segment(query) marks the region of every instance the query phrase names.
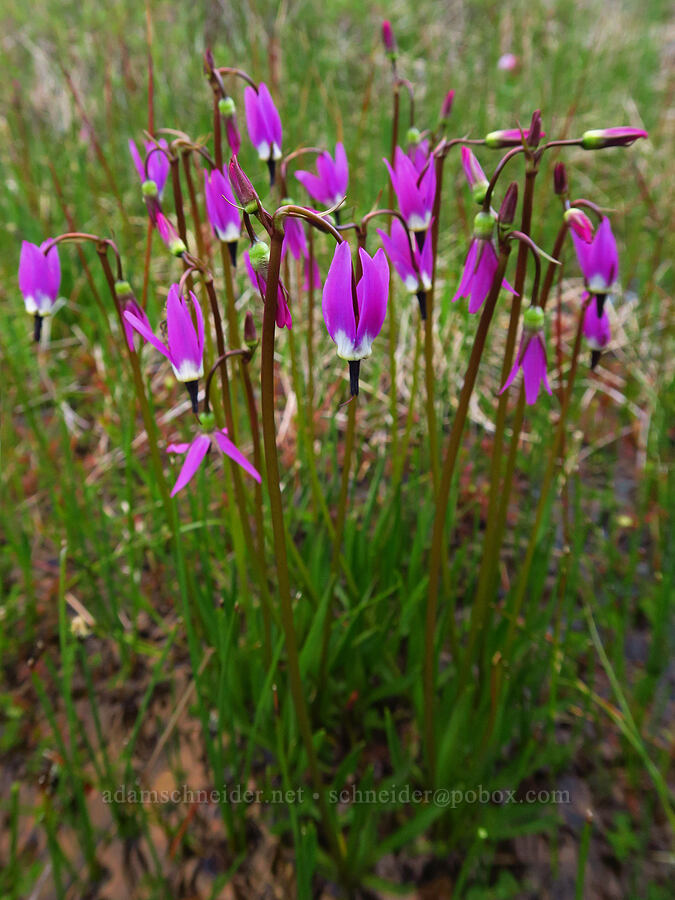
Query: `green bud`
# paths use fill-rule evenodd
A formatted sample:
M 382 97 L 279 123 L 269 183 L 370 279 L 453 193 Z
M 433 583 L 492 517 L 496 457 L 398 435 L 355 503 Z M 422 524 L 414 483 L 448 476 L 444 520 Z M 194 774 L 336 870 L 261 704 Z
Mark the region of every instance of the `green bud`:
M 253 200 L 245 205 L 244 210 L 248 215 L 255 215 L 258 211 L 258 204 L 256 200 Z
M 294 201 L 291 197 L 286 197 L 281 200 L 281 205 L 283 206 L 290 205 L 294 205 Z
M 114 287 L 116 296 L 121 297 L 132 294 L 132 290 L 131 286 L 129 282 L 125 280 L 115 281 Z
M 184 242 L 180 238 L 176 238 L 170 243 L 169 248 L 170 251 L 174 256 L 179 257 L 188 250 Z
M 215 418 L 214 414 L 209 412 L 210 413 L 202 413 L 200 416 L 200 422 L 202 426 L 205 431 L 212 431 L 215 427 Z
M 529 330 L 534 331 L 542 331 L 544 324 L 544 312 L 542 308 L 538 306 L 529 306 L 524 313 L 524 327 Z
M 143 197 L 158 197 L 158 189 L 156 183 L 152 180 L 147 180 L 142 183 L 141 189 Z
M 488 837 L 488 831 L 483 827 L 478 827 L 477 831 L 477 835 L 478 839 L 482 840 L 486 840 Z
M 583 148 L 587 150 L 600 149 L 606 145 L 605 135 L 602 130 L 588 130 L 582 135 L 581 142 Z
M 254 270 L 257 271 L 269 262 L 270 254 L 270 248 L 264 241 L 256 241 L 249 250 L 249 259 Z
M 489 185 L 489 181 L 477 181 L 472 188 L 472 194 L 474 201 L 481 206 L 485 199 Z
M 235 114 L 236 108 L 234 101 L 231 97 L 227 97 L 219 99 L 218 106 L 219 111 L 224 117 L 229 118 Z
M 419 144 L 421 140 L 421 135 L 420 130 L 413 126 L 408 129 L 406 137 L 408 144 L 415 145 Z
M 489 239 L 492 235 L 494 228 L 494 219 L 491 213 L 482 210 L 475 216 L 473 233 L 475 238 Z

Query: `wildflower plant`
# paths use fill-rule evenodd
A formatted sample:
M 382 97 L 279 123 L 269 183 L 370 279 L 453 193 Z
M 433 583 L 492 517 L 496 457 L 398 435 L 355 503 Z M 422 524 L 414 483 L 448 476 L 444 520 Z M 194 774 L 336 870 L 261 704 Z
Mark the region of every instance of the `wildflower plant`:
M 514 729 L 508 711 L 527 681 L 527 660 L 517 646 L 518 629 L 533 628 L 544 579 L 532 572 L 571 426 L 582 336 L 593 351 L 592 366 L 610 343 L 609 300 L 619 278 L 618 251 L 608 218 L 590 200 L 572 200 L 564 164 L 555 167 L 553 191 L 563 208 L 535 205 L 535 182 L 550 151 L 561 154 L 628 146 L 648 134 L 628 127 L 597 129 L 572 138 L 547 138 L 538 109 L 525 130 L 514 120 L 480 138 L 464 126 L 451 138 L 456 91 L 447 89 L 437 119 L 421 131 L 414 86 L 398 72 L 401 58 L 391 22 L 382 23 L 382 38 L 392 90 L 391 153 L 377 168 L 380 182 L 364 186 L 355 178 L 357 149 L 332 137 L 329 147 L 302 147 L 284 155 L 282 116 L 290 115 L 273 81 L 256 83 L 244 69 L 219 65 L 207 50 L 203 68 L 213 95 L 211 137 L 194 139 L 176 127 L 148 130 L 142 156 L 132 138 L 128 150 L 143 189 L 136 208 L 148 213 L 145 261 L 129 261 L 129 270 L 143 270 L 143 292 L 134 293 L 123 254 L 113 239 L 71 230 L 39 245 L 23 241 L 19 263 L 19 286 L 39 340 L 41 319 L 52 311 L 60 288 L 59 243 L 95 245 L 116 318 L 105 319 L 132 383 L 148 447 L 147 464 L 175 562 L 175 597 L 184 627 L 213 780 L 232 770 L 243 781 L 256 778 L 254 757 L 274 756 L 286 782 L 289 762 L 300 754 L 312 795 L 288 818 L 307 890 L 316 864 L 348 894 L 367 884 L 377 858 L 378 812 L 366 810 L 361 818 L 329 798 L 346 783 L 334 736 L 341 726 L 334 712 L 321 718 L 339 690 L 347 731 L 357 730 L 387 696 L 390 655 L 410 696 L 399 723 L 387 707 L 382 724 L 393 766 L 432 791 L 460 781 L 464 764 L 476 775 L 493 780 Z M 419 484 L 420 513 L 410 541 L 418 564 L 384 591 L 392 619 L 379 622 L 378 577 L 355 564 L 372 559 L 370 517 L 383 492 L 368 458 L 371 440 L 388 446 L 378 479 L 391 479 L 392 498 Z M 457 483 L 470 438 L 466 426 L 481 381 L 488 381 L 490 467 L 480 552 L 459 551 Z M 535 444 L 546 456 L 543 480 L 535 468 L 518 474 L 537 501 L 532 530 L 510 529 L 510 498 L 521 485 L 516 474 L 525 419 L 550 432 Z M 566 248 L 574 248 L 580 272 L 572 341 L 564 344 L 548 306 Z M 245 730 L 233 733 L 237 696 L 230 696 L 230 657 L 240 639 L 263 667 L 241 691 L 259 691 L 259 705 Z M 469 247 L 448 219 L 449 165 L 467 179 L 473 204 L 466 216 Z M 450 832 L 446 810 L 428 806 L 423 819 L 408 819 L 400 804 L 401 843 L 383 841 L 391 853 L 434 823 L 439 844 Z M 441 317 L 465 330 L 466 366 L 448 375 L 438 334 Z M 347 648 L 373 641 L 372 673 L 353 689 Z M 236 853 L 246 844 L 246 818 L 222 803 L 224 827 Z M 232 609 L 206 596 L 222 573 L 232 560 Z M 288 525 L 300 495 L 296 473 L 306 473 L 307 518 L 303 530 Z M 157 377 L 157 360 L 139 338 L 163 355 L 190 398 Z M 334 486 L 318 451 L 330 430 L 343 446 L 329 461 L 338 474 Z M 464 263 L 461 272 L 439 257 L 439 237 L 449 235 Z M 183 538 L 192 527 L 205 537 L 197 559 L 186 559 Z M 298 182 L 322 211 L 290 199 L 287 190 Z M 314 528 L 319 535 L 311 565 L 303 561 L 303 545 Z M 403 639 L 391 655 L 380 635 L 389 627 Z M 418 303 L 409 317 L 394 273 Z M 404 324 L 413 334 L 414 356 L 406 358 L 401 336 Z M 547 217 L 559 228 L 554 246 L 544 247 Z M 520 62 L 505 53 L 497 68 L 515 75 Z M 183 457 L 173 485 L 167 479 L 168 457 Z M 218 672 L 210 684 L 205 645 L 216 655 Z M 297 422 L 297 443 L 290 452 L 284 439 L 291 421 Z M 361 480 L 369 497 L 350 520 L 350 501 L 357 505 Z M 243 102 L 248 141 L 242 141 L 236 105 Z M 407 131 L 400 127 L 402 95 L 411 111 Z M 467 727 L 473 708 L 485 710 L 474 733 Z M 305 858 L 309 832 L 322 853 Z M 160 286 L 152 290 L 151 263 L 157 257 Z M 262 741 L 257 730 L 267 718 L 274 723 Z M 400 548 L 402 539 L 393 526 L 387 539 Z M 214 561 L 212 550 L 221 541 L 228 551 Z M 467 300 L 470 319 L 459 314 L 458 300 Z M 201 469 L 210 453 L 224 461 Z M 485 360 L 499 354 L 499 375 Z M 225 532 L 213 525 L 215 509 L 221 514 Z M 347 194 L 353 222 L 340 209 Z M 315 327 L 319 305 L 326 330 Z M 399 392 L 407 384 L 403 416 Z M 188 508 L 200 518 L 185 523 Z M 170 415 L 159 412 L 169 397 Z

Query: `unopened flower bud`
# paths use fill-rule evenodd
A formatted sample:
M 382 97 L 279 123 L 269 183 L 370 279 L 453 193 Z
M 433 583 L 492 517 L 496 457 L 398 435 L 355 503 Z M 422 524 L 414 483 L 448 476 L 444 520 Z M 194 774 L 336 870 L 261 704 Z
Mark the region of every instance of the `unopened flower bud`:
M 449 90 L 442 103 L 440 116 L 441 120 L 441 123 L 446 123 L 450 117 L 454 100 L 455 90 Z
M 500 208 L 498 217 L 500 226 L 511 226 L 514 221 L 517 207 L 518 197 L 518 186 L 516 182 L 512 182 L 509 186 L 505 194 Z
M 397 47 L 391 24 L 387 19 L 382 22 L 382 37 L 386 53 L 387 53 L 393 61 L 396 58 L 397 52 Z
M 219 99 L 218 104 L 218 109 L 223 117 L 228 118 L 232 117 L 236 111 L 236 107 L 233 99 L 230 96 Z
M 269 262 L 270 256 L 270 248 L 268 244 L 262 241 L 257 241 L 249 248 L 249 258 L 253 269 L 257 272 L 263 269 L 265 269 Z
M 157 197 L 159 192 L 157 185 L 154 180 L 146 180 L 142 182 L 141 188 L 142 196 L 151 198 Z
M 248 213 L 254 213 L 258 210 L 259 198 L 251 182 L 242 169 L 238 162 L 237 156 L 235 154 L 231 159 L 228 167 L 230 180 L 233 189 L 239 201 Z
M 421 140 L 421 132 L 415 127 L 413 126 L 408 129 L 406 137 L 407 143 L 410 145 L 417 145 Z
M 554 190 L 557 195 L 563 197 L 567 196 L 569 192 L 568 182 L 566 168 L 564 162 L 558 162 L 554 168 Z
M 530 134 L 529 130 L 525 130 L 521 133 L 521 129 L 509 129 L 490 132 L 484 139 L 487 146 L 493 149 L 498 149 L 510 147 L 522 146 L 523 138 L 528 142 Z M 545 132 L 539 130 L 537 137 L 537 142 L 545 136 Z M 538 127 L 540 130 L 540 123 Z
M 649 134 L 645 131 L 628 127 L 614 127 L 612 128 L 586 131 L 582 136 L 581 141 L 582 147 L 587 150 L 593 150 L 616 146 L 629 146 L 637 140 L 641 138 L 647 138 Z
M 564 220 L 577 236 L 587 243 L 591 243 L 593 239 L 593 226 L 590 220 L 582 210 L 575 207 L 569 207 L 564 214 Z
M 541 110 L 535 110 L 532 116 L 530 127 L 527 133 L 527 143 L 530 147 L 537 148 L 542 136 L 541 121 Z
M 247 346 L 251 351 L 255 349 L 259 342 L 254 319 L 252 314 L 249 309 L 246 313 L 244 325 L 244 340 Z
M 525 328 L 530 331 L 542 331 L 544 324 L 544 310 L 538 306 L 529 306 L 524 313 L 523 323 Z
M 494 219 L 492 213 L 481 210 L 474 218 L 474 223 L 473 234 L 476 239 L 489 239 L 492 235 L 494 228 Z

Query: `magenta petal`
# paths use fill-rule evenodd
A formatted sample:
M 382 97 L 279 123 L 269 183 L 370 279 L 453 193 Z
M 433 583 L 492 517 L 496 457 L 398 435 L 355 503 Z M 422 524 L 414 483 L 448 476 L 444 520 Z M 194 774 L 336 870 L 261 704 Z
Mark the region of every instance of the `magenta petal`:
M 501 389 L 500 388 L 499 394 L 502 394 L 507 388 L 511 386 L 516 376 L 519 369 L 519 364 L 517 360 L 512 368 L 510 373 Z
M 226 124 L 226 131 L 227 139 L 233 155 L 238 155 L 241 147 L 241 139 L 235 115 L 228 117 Z
M 39 258 L 41 254 L 38 246 L 27 241 L 23 241 L 21 247 L 18 278 L 20 290 L 24 297 L 34 296 L 37 289 Z
M 304 228 L 302 222 L 298 219 L 291 216 L 286 219 L 283 246 L 282 252 L 284 256 L 288 250 L 296 260 L 307 256 L 308 251 Z
M 473 239 L 470 246 L 465 262 L 460 283 L 456 292 L 451 301 L 455 302 L 459 299 L 468 296 L 469 289 L 473 276 L 477 251 L 477 240 Z
M 487 178 L 474 153 L 468 147 L 464 146 L 461 149 L 462 164 L 468 184 L 472 187 L 478 182 L 483 181 L 487 182 Z
M 337 343 L 337 335 L 341 333 L 353 344 L 356 339 L 356 325 L 352 297 L 352 267 L 349 243 L 345 241 L 337 245 L 324 285 L 322 299 L 322 310 L 327 329 L 331 338 Z
M 45 284 L 46 292 L 52 300 L 56 300 L 59 292 L 61 277 L 60 259 L 59 258 L 57 246 L 53 246 L 44 258 L 43 249 L 48 242 L 43 242 L 40 249 L 45 261 Z
M 261 483 L 261 476 L 252 464 L 246 458 L 226 435 L 226 428 L 221 431 L 216 431 L 213 435 L 222 452 L 229 457 L 239 465 L 259 483 Z
M 140 180 L 142 182 L 146 181 L 144 162 L 140 155 L 133 139 L 129 139 L 128 142 L 129 151 Z
M 592 259 L 593 275 L 600 275 L 604 280 L 609 288 L 618 277 L 618 255 L 616 243 L 608 217 L 603 217 L 592 244 Z
M 300 170 L 295 173 L 295 177 L 305 188 L 310 196 L 316 201 L 325 205 L 329 205 L 324 199 L 323 183 L 320 178 L 307 171 Z
M 418 279 L 412 261 L 410 245 L 406 231 L 398 220 L 394 219 L 392 223 L 391 235 L 380 229 L 376 229 L 382 241 L 386 253 L 403 283 Z
M 335 149 L 335 169 L 336 193 L 342 196 L 346 194 L 349 180 L 348 167 L 348 163 L 345 149 L 342 143 L 338 142 Z
M 190 443 L 170 443 L 166 449 L 168 453 L 177 453 L 182 454 L 186 452 L 191 445 Z
M 260 112 L 259 101 L 258 95 L 253 87 L 247 86 L 244 91 L 245 111 L 247 128 L 251 141 L 256 148 L 267 141 L 266 135 Z
M 146 154 L 150 154 L 147 163 L 148 178 L 156 183 L 160 196 L 163 191 L 168 175 L 170 165 L 166 153 L 162 150 L 168 150 L 168 143 L 163 137 L 159 142 L 159 146 L 164 149 L 158 150 L 155 142 L 147 142 L 145 146 Z M 146 180 L 144 174 L 142 180 Z
M 379 333 L 385 318 L 388 298 L 389 276 L 389 267 L 383 250 L 379 248 L 372 260 L 363 249 L 359 247 L 359 254 L 363 271 L 363 275 L 357 286 L 357 299 L 359 310 L 359 320 L 355 343 L 360 344 L 364 341 L 372 341 Z
M 541 384 L 544 383 L 548 392 L 551 393 L 547 378 L 546 367 L 546 354 L 542 336 L 539 332 L 530 337 L 529 343 L 523 355 L 521 365 L 523 372 L 526 399 L 527 405 L 532 405 L 536 402 Z
M 180 472 L 175 484 L 171 492 L 171 498 L 186 485 L 192 478 L 196 472 L 204 458 L 209 448 L 211 442 L 208 435 L 200 434 L 191 444 Z
M 282 143 L 282 126 L 280 117 L 269 91 L 265 83 L 261 82 L 258 87 L 258 106 L 260 115 L 264 125 L 268 141 L 271 145 L 275 143 L 280 150 Z
M 431 282 L 433 269 L 433 237 L 432 233 L 433 219 L 431 220 L 424 242 L 421 253 L 417 250 L 416 257 L 418 266 L 421 275 L 426 276 Z
M 176 370 L 182 371 L 183 380 L 192 380 L 197 377 L 197 372 L 202 368 L 204 335 L 204 323 L 197 299 L 191 291 L 190 295 L 197 319 L 197 332 L 194 326 L 187 301 L 180 296 L 178 285 L 174 284 L 170 288 L 167 300 L 167 329 L 170 358 Z
M 167 346 L 157 338 L 148 325 L 147 325 L 131 312 L 125 311 L 124 317 L 141 336 L 167 358 L 171 361 L 171 355 Z
M 319 266 L 316 258 L 313 258 L 311 272 L 310 271 L 310 260 L 306 257 L 304 267 L 304 278 L 303 289 L 307 292 L 310 288 L 310 274 L 311 276 L 311 287 L 315 290 L 320 290 L 322 286 Z

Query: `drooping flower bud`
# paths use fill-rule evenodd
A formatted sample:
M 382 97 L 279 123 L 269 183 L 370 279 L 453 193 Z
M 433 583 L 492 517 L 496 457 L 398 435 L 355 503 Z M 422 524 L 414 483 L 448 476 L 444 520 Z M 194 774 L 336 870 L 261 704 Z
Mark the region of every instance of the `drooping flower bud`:
M 454 90 L 449 90 L 442 103 L 440 116 L 441 124 L 444 125 L 448 122 L 451 114 L 455 92 Z
M 397 46 L 391 23 L 387 20 L 382 21 L 382 37 L 385 50 L 387 54 L 393 62 L 396 58 L 397 54 Z
M 155 223 L 161 238 L 169 250 L 174 256 L 179 257 L 188 249 L 174 227 L 162 212 L 157 213 Z
M 149 320 L 145 311 L 137 301 L 133 293 L 133 290 L 129 282 L 125 280 L 117 280 L 114 285 L 115 293 L 122 316 L 122 322 L 128 347 L 131 352 L 135 352 L 134 339 L 134 328 L 127 319 L 125 313 L 128 312 L 134 316 L 150 330 L 151 328 Z
M 564 220 L 577 236 L 587 243 L 591 243 L 593 239 L 593 227 L 591 221 L 582 210 L 575 207 L 571 207 L 564 212 Z
M 233 154 L 238 154 L 241 146 L 241 139 L 237 123 L 236 114 L 236 107 L 233 99 L 228 96 L 220 99 L 218 103 L 218 109 L 225 123 L 227 139 Z
M 614 127 L 605 129 L 591 130 L 587 131 L 582 135 L 581 142 L 583 149 L 589 150 L 602 149 L 607 147 L 622 146 L 629 146 L 639 139 L 649 137 L 646 131 L 629 127 Z
M 535 148 L 537 147 L 543 135 L 541 127 L 541 114 L 540 110 L 534 110 L 532 117 L 530 127 L 527 132 L 527 138 L 526 138 L 528 146 Z
M 493 149 L 521 146 L 524 138 L 526 142 L 529 142 L 530 130 L 524 130 L 521 135 L 521 129 L 508 129 L 490 132 L 484 139 L 487 146 Z M 537 136 L 537 141 L 546 135 L 541 130 Z
M 240 203 L 248 214 L 256 214 L 259 204 L 259 198 L 251 182 L 242 169 L 235 154 L 234 154 L 229 163 L 228 171 L 231 185 Z
M 244 342 L 252 354 L 259 344 L 259 340 L 253 316 L 250 310 L 246 312 L 244 327 Z
M 462 164 L 467 181 L 471 187 L 474 200 L 481 206 L 485 198 L 489 185 L 488 180 L 474 153 L 467 147 L 463 146 L 461 149 Z
M 517 207 L 518 197 L 518 186 L 516 182 L 512 182 L 509 186 L 505 194 L 500 208 L 498 217 L 500 229 L 510 229 L 514 221 Z
M 569 192 L 569 188 L 565 164 L 562 162 L 558 162 L 554 168 L 554 190 L 557 196 L 566 197 Z

